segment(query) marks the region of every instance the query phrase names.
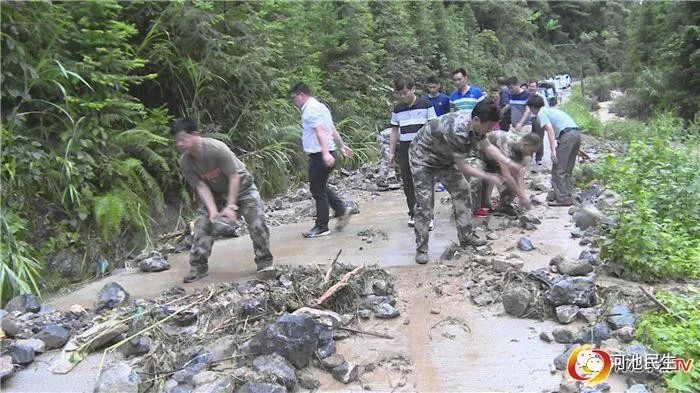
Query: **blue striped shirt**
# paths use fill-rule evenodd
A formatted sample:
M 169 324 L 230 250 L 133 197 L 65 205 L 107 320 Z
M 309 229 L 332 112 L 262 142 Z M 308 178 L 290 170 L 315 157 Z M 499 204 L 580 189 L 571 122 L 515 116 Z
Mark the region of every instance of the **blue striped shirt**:
M 456 90 L 450 95 L 450 101 L 457 111 L 467 110 L 471 112 L 478 102 L 484 99 L 485 97 L 482 91 L 479 87 L 470 84 L 470 88 L 463 94 Z

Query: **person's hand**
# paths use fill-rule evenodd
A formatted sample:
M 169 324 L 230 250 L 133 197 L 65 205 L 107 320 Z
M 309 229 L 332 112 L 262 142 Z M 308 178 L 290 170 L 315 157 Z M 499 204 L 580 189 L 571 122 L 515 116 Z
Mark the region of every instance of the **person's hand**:
M 335 163 L 335 158 L 329 153 L 324 153 L 323 156 L 323 160 L 327 168 L 328 167 L 333 167 Z
M 342 147 L 341 148 L 341 153 L 346 157 L 352 157 L 353 153 L 353 150 L 349 147 L 346 145 Z
M 504 182 L 504 180 L 501 176 L 492 174 L 487 177 L 486 176 L 485 180 L 493 185 L 494 187 L 498 189 Z
M 527 197 L 522 197 L 521 196 L 520 201 L 524 210 L 529 210 L 532 208 L 532 204 L 530 198 L 526 196 Z
M 218 217 L 222 217 L 227 218 L 235 222 L 238 220 L 237 212 L 231 207 L 230 206 L 226 206 L 226 207 L 222 209 L 218 216 Z
M 556 150 L 552 149 L 551 152 L 551 160 L 554 165 L 556 165 L 558 162 L 558 158 L 556 154 Z
M 526 169 L 525 167 L 512 160 L 509 159 L 508 162 L 508 166 L 511 171 L 511 172 L 515 172 L 519 174 L 524 170 Z
M 523 126 L 519 124 L 517 124 L 516 126 L 515 124 L 515 128 L 514 126 L 516 132 L 520 133 L 522 129 Z
M 388 161 L 389 167 L 395 167 L 396 164 L 395 159 L 395 154 L 393 153 L 389 153 Z

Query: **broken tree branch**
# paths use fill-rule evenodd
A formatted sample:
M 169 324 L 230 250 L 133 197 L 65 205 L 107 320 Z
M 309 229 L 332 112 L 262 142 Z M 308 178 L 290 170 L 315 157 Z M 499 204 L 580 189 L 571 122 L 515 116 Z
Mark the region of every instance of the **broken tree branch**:
M 324 286 L 330 281 L 332 272 L 336 263 L 338 260 L 342 252 L 342 249 L 340 249 L 334 260 L 332 262 L 328 270 L 325 275 L 324 279 L 322 283 Z
M 372 336 L 374 336 L 387 339 L 394 339 L 394 337 L 389 335 L 367 331 L 344 327 L 339 327 L 338 329 L 347 331 L 360 334 L 364 334 Z
M 364 269 L 364 265 L 362 265 L 349 272 L 344 275 L 337 283 L 332 286 L 321 296 L 317 299 L 312 302 L 312 307 L 317 307 L 322 305 L 330 299 L 336 293 L 343 288 L 349 285 L 348 281 L 351 277 L 360 273 Z
M 639 287 L 646 296 L 654 303 L 661 308 L 666 312 L 675 317 L 681 321 L 685 323 L 689 322 L 681 316 L 672 311 L 652 294 L 646 290 L 643 286 L 640 285 Z

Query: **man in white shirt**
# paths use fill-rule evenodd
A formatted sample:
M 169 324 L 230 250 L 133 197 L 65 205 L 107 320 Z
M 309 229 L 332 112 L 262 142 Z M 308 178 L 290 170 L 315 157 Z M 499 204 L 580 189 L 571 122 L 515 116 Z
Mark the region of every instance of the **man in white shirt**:
M 333 209 L 338 220 L 335 230 L 342 231 L 349 220 L 350 214 L 344 202 L 331 190 L 327 186 L 328 177 L 336 165 L 336 147 L 340 145 L 340 150 L 343 155 L 349 158 L 353 153 L 352 149 L 344 145 L 342 138 L 335 128 L 329 108 L 312 96 L 310 88 L 303 83 L 296 83 L 290 91 L 292 100 L 295 106 L 301 110 L 302 130 L 302 143 L 304 151 L 309 156 L 309 163 L 308 170 L 311 193 L 316 203 L 316 219 L 314 227 L 302 236 L 310 238 L 330 235 L 329 225 L 329 207 Z

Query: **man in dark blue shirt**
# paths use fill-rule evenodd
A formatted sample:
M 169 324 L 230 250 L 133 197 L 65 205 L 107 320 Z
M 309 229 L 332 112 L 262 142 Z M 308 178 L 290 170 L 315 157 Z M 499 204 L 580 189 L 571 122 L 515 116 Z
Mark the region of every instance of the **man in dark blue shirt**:
M 432 105 L 435 111 L 436 116 L 441 116 L 446 113 L 450 112 L 450 101 L 449 97 L 442 92 L 442 84 L 438 77 L 432 74 L 427 80 L 426 89 L 427 87 L 428 94 L 426 98 Z

